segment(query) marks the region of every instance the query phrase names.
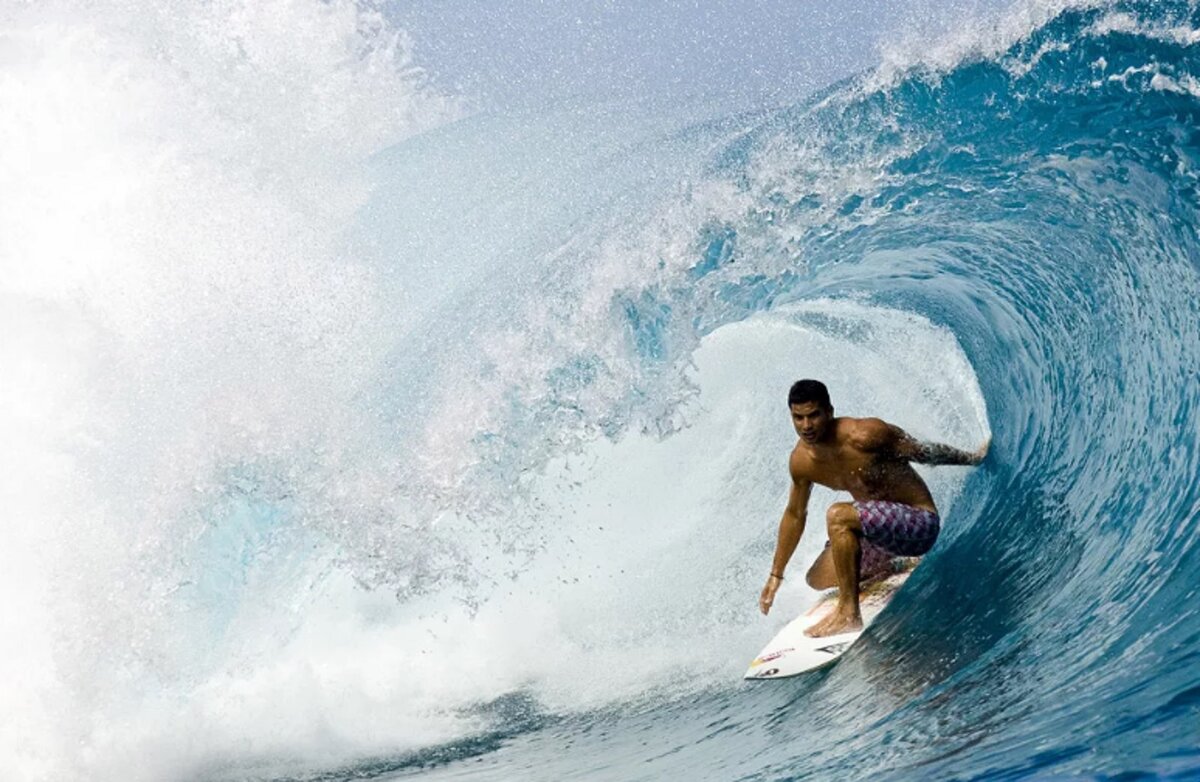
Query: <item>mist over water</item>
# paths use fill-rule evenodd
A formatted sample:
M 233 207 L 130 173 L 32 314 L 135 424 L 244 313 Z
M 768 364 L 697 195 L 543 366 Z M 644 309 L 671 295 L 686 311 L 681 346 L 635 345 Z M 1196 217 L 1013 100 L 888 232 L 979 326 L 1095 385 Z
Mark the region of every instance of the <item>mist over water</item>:
M 0 765 L 15 779 L 545 778 L 549 779 L 1106 778 L 1129 772 L 1185 779 L 1197 771 L 1200 622 L 1196 609 L 1198 323 L 1196 9 L 1189 3 L 1022 4 L 947 33 L 896 31 L 859 76 L 732 113 L 726 95 L 568 100 L 482 113 L 418 65 L 394 9 L 346 2 L 298 3 L 11 7 L 0 12 L 0 106 L 0 211 L 4 544 L 0 551 L 0 707 Z M 786 387 L 802 375 L 826 380 L 839 415 L 880 415 L 919 436 L 969 448 L 994 435 L 986 467 L 923 469 L 946 520 L 943 539 L 861 645 L 830 671 L 768 686 L 739 680 L 752 654 L 815 595 L 790 577 L 769 620 L 755 609 L 787 490 Z M 819 490 L 792 571 L 799 573 L 823 543 L 819 520 L 836 494 Z

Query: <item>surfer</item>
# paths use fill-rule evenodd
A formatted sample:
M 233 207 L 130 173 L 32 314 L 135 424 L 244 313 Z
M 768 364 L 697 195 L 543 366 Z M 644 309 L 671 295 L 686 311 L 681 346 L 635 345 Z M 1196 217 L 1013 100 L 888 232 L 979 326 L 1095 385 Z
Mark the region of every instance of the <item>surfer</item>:
M 793 484 L 781 522 L 771 571 L 758 603 L 764 615 L 769 612 L 786 567 L 805 528 L 808 501 L 813 483 L 850 493 L 854 501 L 832 503 L 826 515 L 828 542 L 807 573 L 807 583 L 815 589 L 838 588 L 837 606 L 829 616 L 806 631 L 809 636 L 820 637 L 862 629 L 859 601 L 859 584 L 889 571 L 893 557 L 923 556 L 932 546 L 940 530 L 940 517 L 927 486 L 910 463 L 936 465 L 978 465 L 985 457 L 991 440 L 972 454 L 943 444 L 919 442 L 900 429 L 877 418 L 835 418 L 826 385 L 817 380 L 801 380 L 792 385 L 787 399 L 798 440 L 788 462 Z

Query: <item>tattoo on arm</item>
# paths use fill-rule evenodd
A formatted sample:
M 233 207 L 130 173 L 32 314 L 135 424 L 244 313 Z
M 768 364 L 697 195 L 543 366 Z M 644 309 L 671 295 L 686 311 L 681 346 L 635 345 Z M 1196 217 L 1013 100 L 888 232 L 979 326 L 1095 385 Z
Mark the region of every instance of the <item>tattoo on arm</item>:
M 912 461 L 923 464 L 934 465 L 973 465 L 979 463 L 976 454 L 969 453 L 944 444 L 927 442 L 917 442 L 913 451 Z

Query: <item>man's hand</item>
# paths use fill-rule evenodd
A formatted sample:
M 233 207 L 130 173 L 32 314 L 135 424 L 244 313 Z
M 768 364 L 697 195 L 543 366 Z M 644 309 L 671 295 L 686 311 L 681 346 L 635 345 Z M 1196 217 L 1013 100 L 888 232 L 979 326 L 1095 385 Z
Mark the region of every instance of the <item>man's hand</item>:
M 973 464 L 977 465 L 983 462 L 990 448 L 991 438 L 990 435 L 987 440 L 983 444 L 973 455 Z
M 764 615 L 768 614 L 774 600 L 775 595 L 783 580 L 776 575 L 770 575 L 760 595 L 759 604 L 760 610 Z

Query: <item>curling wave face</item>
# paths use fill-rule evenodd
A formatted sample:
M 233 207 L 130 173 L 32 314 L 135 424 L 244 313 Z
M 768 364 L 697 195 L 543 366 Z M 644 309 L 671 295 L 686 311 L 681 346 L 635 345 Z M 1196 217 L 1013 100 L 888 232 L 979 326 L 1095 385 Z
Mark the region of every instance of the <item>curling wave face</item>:
M 824 679 L 796 686 L 805 714 L 841 715 L 816 724 L 796 717 L 793 701 L 770 695 L 714 695 L 702 713 L 729 715 L 730 737 L 682 740 L 699 766 L 720 758 L 730 777 L 899 774 L 919 763 L 935 776 L 1111 773 L 1142 770 L 1186 776 L 1195 765 L 1198 610 L 1189 603 L 1196 572 L 1197 447 L 1195 443 L 1200 347 L 1197 260 L 1196 34 L 1200 21 L 1190 4 L 1132 4 L 1075 7 L 1052 13 L 999 46 L 962 47 L 950 66 L 911 64 L 836 86 L 810 102 L 745 121 L 748 130 L 712 122 L 690 132 L 727 137 L 699 182 L 658 210 L 643 233 L 602 242 L 603 252 L 578 252 L 570 302 L 603 301 L 602 315 L 581 308 L 561 314 L 538 351 L 622 330 L 614 355 L 564 350 L 593 375 L 569 372 L 541 398 L 518 395 L 505 414 L 536 430 L 565 399 L 590 401 L 606 414 L 633 395 L 649 401 L 625 409 L 624 425 L 669 432 L 673 421 L 654 406 L 679 389 L 678 359 L 725 325 L 813 297 L 865 297 L 875 305 L 915 313 L 952 331 L 976 372 L 996 439 L 991 466 L 967 483 L 937 557 L 922 569 L 878 630 L 877 643 Z M 618 738 L 587 744 L 598 753 L 619 746 L 650 766 L 623 767 L 627 779 L 686 768 L 687 760 L 646 757 Z M 678 706 L 640 718 L 649 727 L 689 712 Z M 614 370 L 622 379 L 600 405 L 594 395 Z M 610 288 L 612 264 L 637 274 Z M 769 738 L 753 727 L 762 708 L 769 712 Z M 866 406 L 895 408 L 904 402 L 880 395 Z M 863 679 L 894 696 L 882 698 L 861 686 Z

